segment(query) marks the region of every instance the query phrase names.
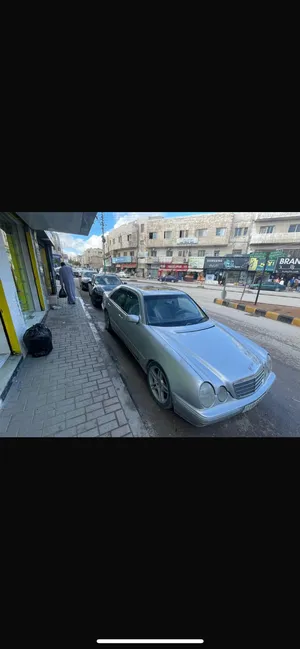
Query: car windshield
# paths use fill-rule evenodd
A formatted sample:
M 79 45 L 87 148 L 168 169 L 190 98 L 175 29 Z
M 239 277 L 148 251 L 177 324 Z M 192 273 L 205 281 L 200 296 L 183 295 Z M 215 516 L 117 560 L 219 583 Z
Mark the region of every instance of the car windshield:
M 95 278 L 95 283 L 98 284 L 103 285 L 107 285 L 112 286 L 121 284 L 120 280 L 115 276 L 111 275 L 107 275 L 109 276 L 99 276 Z
M 144 296 L 145 311 L 147 324 L 152 326 L 169 327 L 178 327 L 194 325 L 208 320 L 208 316 L 204 312 L 188 295 L 180 295 L 166 295 Z
M 93 271 L 84 271 L 84 277 L 91 277 L 95 274 L 94 273 Z

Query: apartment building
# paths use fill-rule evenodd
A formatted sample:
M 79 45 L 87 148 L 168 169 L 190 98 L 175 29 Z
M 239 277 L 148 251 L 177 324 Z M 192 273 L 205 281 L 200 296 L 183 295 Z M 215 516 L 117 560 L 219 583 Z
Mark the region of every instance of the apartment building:
M 102 268 L 103 264 L 103 253 L 102 249 L 98 248 L 88 248 L 81 256 L 81 263 L 84 268 L 89 268 L 98 269 Z
M 139 275 L 156 277 L 160 271 L 175 271 L 181 274 L 191 271 L 203 271 L 205 257 L 216 257 L 228 255 L 242 255 L 253 251 L 282 249 L 287 253 L 292 249 L 300 248 L 300 213 L 292 212 L 271 212 L 267 213 L 251 212 L 219 212 L 208 214 L 173 218 L 155 217 L 141 218 L 114 229 L 107 235 L 106 248 L 106 256 L 111 269 L 118 270 L 132 268 Z

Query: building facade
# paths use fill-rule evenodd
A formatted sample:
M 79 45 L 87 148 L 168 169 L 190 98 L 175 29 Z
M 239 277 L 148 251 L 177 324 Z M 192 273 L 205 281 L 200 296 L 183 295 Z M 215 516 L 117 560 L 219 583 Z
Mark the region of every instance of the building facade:
M 91 227 L 96 214 L 92 218 L 91 213 L 24 213 L 0 212 L 0 402 L 4 398 L 12 378 L 19 364 L 27 352 L 23 342 L 24 333 L 28 328 L 42 320 L 49 306 L 52 297 L 56 292 L 56 286 L 52 253 L 55 243 L 50 230 L 56 222 L 61 222 L 61 230 L 65 231 L 69 227 L 68 216 L 73 215 L 74 234 L 80 233 L 80 229 Z M 83 218 L 82 214 L 89 215 L 89 218 Z
M 90 248 L 85 251 L 81 256 L 81 263 L 84 268 L 91 268 L 100 270 L 103 265 L 103 253 L 102 249 L 98 248 Z
M 106 267 L 116 271 L 125 269 L 134 271 L 140 276 L 156 277 L 160 274 L 166 274 L 173 271 L 181 276 L 191 272 L 194 276 L 203 272 L 205 257 L 222 257 L 228 255 L 244 255 L 256 250 L 283 249 L 287 254 L 289 250 L 300 248 L 300 212 L 273 212 L 268 213 L 250 212 L 220 212 L 216 213 L 173 218 L 156 217 L 140 218 L 112 230 L 106 237 L 105 255 Z

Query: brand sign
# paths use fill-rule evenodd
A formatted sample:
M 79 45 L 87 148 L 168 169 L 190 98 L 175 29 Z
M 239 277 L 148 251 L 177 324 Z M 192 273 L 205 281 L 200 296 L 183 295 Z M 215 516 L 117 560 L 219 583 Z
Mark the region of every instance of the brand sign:
M 205 258 L 203 257 L 189 257 L 188 261 L 188 265 L 190 269 L 203 269 L 204 265 Z
M 266 251 L 256 251 L 251 253 L 250 257 L 249 266 L 249 271 L 263 271 L 266 261 Z M 274 273 L 278 258 L 284 254 L 284 251 L 280 250 L 271 251 L 268 259 L 266 268 L 266 272 Z
M 160 265 L 160 269 L 163 270 L 173 270 L 184 271 L 188 270 L 188 264 L 177 264 L 167 263 L 163 263 Z
M 112 258 L 112 263 L 115 264 L 130 262 L 131 262 L 131 257 L 129 256 L 124 256 L 122 257 Z
M 296 271 L 300 271 L 300 250 L 291 250 L 287 251 L 283 251 L 283 255 L 278 258 L 277 263 L 276 270 L 292 271 L 290 272 Z
M 184 237 L 186 238 L 181 238 L 177 239 L 177 245 L 191 245 L 198 244 L 198 238 L 192 237 Z
M 247 270 L 249 262 L 249 255 L 230 255 L 222 257 L 205 257 L 204 268 L 206 270 L 242 270 Z

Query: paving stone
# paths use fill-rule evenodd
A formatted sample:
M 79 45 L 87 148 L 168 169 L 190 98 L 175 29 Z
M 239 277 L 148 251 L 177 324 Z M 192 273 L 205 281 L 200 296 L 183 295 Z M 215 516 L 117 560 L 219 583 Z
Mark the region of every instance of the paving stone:
M 99 396 L 106 395 L 108 399 L 108 389 L 106 388 L 102 388 L 92 392 L 93 399 Z
M 88 431 L 79 435 L 78 434 L 78 438 L 99 437 L 99 432 L 98 428 L 95 428 Z
M 125 415 L 123 411 L 124 410 L 119 410 L 115 413 L 118 420 L 119 426 L 121 426 L 127 424 L 127 420 Z
M 99 426 L 99 430 L 100 436 L 105 433 L 110 432 L 114 429 L 119 428 L 118 423 L 116 420 L 105 423 L 106 424 L 100 425 Z
M 97 383 L 100 385 L 107 384 L 112 387 L 112 382 L 107 378 L 101 378 L 103 379 L 99 379 L 98 378 Z
M 86 419 L 85 415 L 81 415 L 83 416 L 73 417 L 69 420 L 66 420 L 66 428 L 73 427 L 71 426 L 76 426 L 86 421 Z
M 76 406 L 81 407 L 85 407 L 89 406 L 93 404 L 93 399 L 91 398 L 85 398 L 78 402 L 76 400 Z M 85 396 L 87 395 L 82 395 Z
M 0 415 L 0 434 L 3 435 L 6 431 L 8 427 L 11 420 L 11 415 L 10 415 L 7 417 L 3 415 L 3 411 Z
M 76 389 L 74 390 L 67 390 L 66 393 L 66 397 L 69 398 L 78 396 L 83 393 L 81 389 Z
M 108 391 L 109 395 L 111 398 L 115 396 L 117 396 L 117 395 L 116 391 L 114 387 L 108 387 Z
M 111 406 L 105 407 L 105 413 L 110 413 L 120 409 L 120 402 L 118 402 L 118 403 L 110 405 Z
M 66 426 L 65 422 L 61 422 L 61 423 L 51 426 L 44 427 L 43 432 L 43 436 L 47 436 L 54 435 L 64 430 L 65 430 Z
M 96 411 L 101 407 L 103 406 L 99 406 L 99 403 L 93 403 L 93 404 L 87 407 L 86 408 L 86 412 L 89 413 L 95 411 Z M 101 396 L 104 397 L 104 395 Z
M 64 391 L 60 391 L 56 393 L 53 393 L 47 396 L 47 404 L 56 403 L 61 402 L 59 401 L 64 401 L 67 396 L 68 399 L 68 396 L 74 396 L 72 395 L 67 395 L 67 391 L 66 394 Z
M 92 418 L 97 418 L 104 415 L 105 414 L 103 408 L 99 408 L 98 406 L 98 409 L 91 412 L 87 413 L 87 419 L 88 421 L 94 419 Z
M 112 397 L 114 398 L 107 399 L 103 401 L 103 407 L 106 407 L 111 405 L 114 404 L 118 403 L 120 408 L 121 406 L 121 405 L 119 401 L 118 397 Z
M 77 436 L 76 433 L 76 427 L 72 427 L 74 428 L 69 428 L 64 430 L 59 433 L 55 434 L 55 438 L 66 437 L 72 437 Z
M 115 413 L 111 413 L 107 414 L 104 414 L 101 416 L 97 418 L 98 425 L 101 425 L 107 423 L 107 422 L 115 420 Z
M 127 435 L 131 433 L 131 430 L 128 424 L 121 427 L 115 429 L 111 431 L 112 437 L 116 437 L 129 436 Z
M 97 420 L 95 419 L 91 419 L 91 420 L 77 426 L 77 434 L 81 434 L 86 432 L 92 429 L 97 428 L 97 424 Z M 98 433 L 99 435 L 99 433 L 98 429 L 97 429 Z

